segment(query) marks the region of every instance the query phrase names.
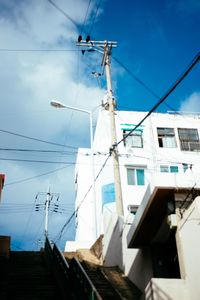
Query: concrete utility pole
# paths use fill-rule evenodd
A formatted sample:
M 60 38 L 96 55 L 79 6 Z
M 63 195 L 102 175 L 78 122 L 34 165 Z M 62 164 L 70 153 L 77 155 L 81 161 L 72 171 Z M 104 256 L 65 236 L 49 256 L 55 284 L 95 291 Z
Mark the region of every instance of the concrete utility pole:
M 40 192 L 37 194 L 35 200 L 36 198 L 37 202 L 35 206 L 35 211 L 39 211 L 38 212 L 42 210 L 45 211 L 45 217 L 44 232 L 45 238 L 48 237 L 48 232 L 49 210 L 52 209 L 51 211 L 57 213 L 59 209 L 59 205 L 57 204 L 56 204 L 59 198 L 59 194 L 57 193 L 51 193 L 50 191 L 50 187 L 49 185 L 47 192 Z M 46 196 L 46 198 L 45 203 L 37 201 L 40 196 Z M 55 200 L 53 204 L 52 202 L 54 199 L 55 197 L 56 201 L 56 203 L 55 204 Z
M 114 178 L 115 189 L 116 207 L 118 215 L 124 216 L 123 205 L 122 193 L 121 186 L 121 182 L 119 166 L 118 150 L 117 143 L 116 133 L 115 118 L 115 110 L 116 104 L 113 96 L 111 76 L 110 69 L 110 64 L 111 52 L 112 48 L 117 46 L 117 42 L 105 41 L 91 41 L 87 39 L 87 41 L 83 41 L 79 39 L 77 46 L 82 46 L 91 48 L 87 51 L 95 51 L 99 52 L 103 54 L 102 65 L 106 69 L 107 92 L 107 102 L 104 107 L 109 111 L 110 118 L 111 132 L 111 145 L 110 149 L 113 160 L 113 164 Z
M 50 187 L 49 185 L 48 190 L 46 194 L 45 210 L 45 237 L 48 237 L 48 216 L 50 204 L 50 195 L 51 197 L 50 191 Z

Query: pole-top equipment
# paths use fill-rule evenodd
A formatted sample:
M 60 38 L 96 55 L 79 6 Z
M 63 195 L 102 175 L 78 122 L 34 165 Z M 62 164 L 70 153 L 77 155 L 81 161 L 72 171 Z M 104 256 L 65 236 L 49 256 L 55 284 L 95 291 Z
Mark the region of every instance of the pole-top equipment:
M 122 194 L 121 183 L 118 152 L 117 143 L 116 129 L 115 122 L 115 116 L 114 112 L 116 105 L 114 97 L 113 98 L 112 83 L 110 69 L 110 60 L 112 49 L 113 47 L 117 47 L 117 41 L 97 41 L 93 40 L 91 41 L 89 36 L 87 36 L 86 40 L 82 40 L 82 36 L 79 36 L 78 39 L 77 46 L 85 47 L 90 48 L 86 51 L 94 51 L 100 52 L 103 56 L 102 61 L 102 65 L 106 72 L 107 92 L 107 102 L 103 107 L 108 110 L 110 118 L 111 138 L 111 142 L 110 153 L 111 157 L 112 155 L 113 161 L 114 181 L 115 187 L 116 209 L 119 216 L 124 216 L 123 205 Z M 86 50 L 82 50 L 83 55 Z

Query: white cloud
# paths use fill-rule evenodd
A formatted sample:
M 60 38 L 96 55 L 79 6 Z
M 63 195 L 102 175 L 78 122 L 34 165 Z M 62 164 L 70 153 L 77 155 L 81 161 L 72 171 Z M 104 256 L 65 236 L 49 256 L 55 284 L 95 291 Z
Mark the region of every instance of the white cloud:
M 187 112 L 200 112 L 200 92 L 195 92 L 193 93 L 183 101 L 180 107 L 180 111 Z
M 88 116 L 67 110 L 57 110 L 49 106 L 50 100 L 57 99 L 69 105 L 91 110 L 101 103 L 103 93 L 88 76 L 86 84 L 83 80 L 79 82 L 77 77 L 82 78 L 85 68 L 76 52 L 17 52 L 1 51 L 0 68 L 1 124 L 0 129 L 2 129 L 45 140 L 51 140 L 61 144 L 74 145 L 82 147 L 89 146 L 89 129 Z M 79 33 L 75 25 L 58 11 L 47 1 L 32 0 L 28 1 L 0 1 L 0 23 L 0 49 L 76 49 L 75 42 Z M 19 203 L 24 202 L 33 203 L 37 192 L 46 190 L 49 182 L 53 186 L 53 190 L 60 193 L 61 202 L 65 204 L 70 202 L 72 207 L 74 203 L 73 166 L 65 170 L 18 184 L 8 186 L 4 188 L 2 198 L 3 204 L 12 202 Z M 0 159 L 1 164 L 0 172 L 6 174 L 6 183 L 12 182 L 31 177 L 50 171 L 59 167 L 61 165 L 4 161 Z M 14 240 L 22 235 L 27 222 L 28 214 L 10 216 L 0 215 L 0 234 L 11 234 Z M 57 148 L 0 132 L 1 147 L 63 150 L 63 148 Z M 56 161 L 75 161 L 75 155 L 44 154 L 24 153 L 1 151 L 0 158 L 9 158 Z M 55 3 L 80 25 L 83 21 L 88 3 L 83 0 L 76 0 L 76 6 L 73 0 L 60 0 Z M 55 232 L 61 227 L 70 214 L 68 211 L 65 215 L 56 216 Z M 32 238 L 35 234 L 35 228 L 30 219 L 31 226 L 28 233 Z M 72 229 L 68 235 L 71 236 Z M 77 71 L 79 66 L 79 76 Z

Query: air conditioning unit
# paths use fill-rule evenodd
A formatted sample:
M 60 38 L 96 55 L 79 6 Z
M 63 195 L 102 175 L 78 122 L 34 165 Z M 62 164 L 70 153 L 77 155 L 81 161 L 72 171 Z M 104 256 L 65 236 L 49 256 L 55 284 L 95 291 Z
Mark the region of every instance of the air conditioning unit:
M 170 229 L 174 229 L 177 228 L 177 218 L 176 214 L 170 214 L 169 216 L 168 214 L 167 222 L 170 227 Z

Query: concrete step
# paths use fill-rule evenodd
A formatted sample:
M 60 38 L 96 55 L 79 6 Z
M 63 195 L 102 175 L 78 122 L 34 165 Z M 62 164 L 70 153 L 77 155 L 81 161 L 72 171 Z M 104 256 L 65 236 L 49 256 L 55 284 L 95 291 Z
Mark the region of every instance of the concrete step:
M 8 266 L 7 283 L 7 300 L 22 300 L 26 299 L 31 300 L 50 299 L 61 299 L 55 280 L 53 276 L 47 266 L 44 258 L 43 253 L 37 252 L 11 252 Z
M 103 299 L 107 299 L 107 300 L 111 299 L 120 300 L 121 298 L 116 291 L 102 273 L 99 267 L 93 264 L 84 261 L 81 263 L 88 276 Z

